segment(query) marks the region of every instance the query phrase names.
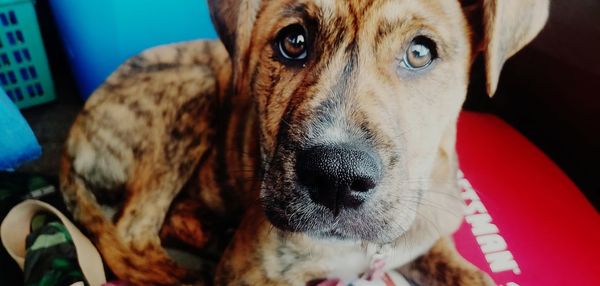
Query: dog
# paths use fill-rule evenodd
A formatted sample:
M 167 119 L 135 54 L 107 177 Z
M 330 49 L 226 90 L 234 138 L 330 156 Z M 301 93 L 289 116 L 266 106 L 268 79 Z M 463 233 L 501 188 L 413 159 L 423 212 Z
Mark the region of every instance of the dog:
M 221 41 L 198 41 L 154 48 L 127 61 L 92 95 L 70 130 L 61 163 L 60 187 L 68 209 L 97 246 L 110 270 L 119 278 L 134 285 L 172 285 L 188 283 L 226 285 L 317 285 L 327 278 L 347 282 L 367 272 L 375 259 L 385 263 L 385 271 L 396 270 L 417 285 L 495 285 L 487 275 L 463 259 L 456 251 L 449 236 L 460 226 L 463 205 L 459 197 L 455 140 L 457 118 L 466 95 L 471 65 L 477 55 L 484 54 L 488 94 L 495 93 L 503 63 L 538 34 L 548 17 L 548 0 L 380 0 L 348 1 L 320 0 L 209 0 L 211 16 Z M 176 263 L 162 246 L 170 238 L 202 250 L 217 241 L 218 266 L 201 280 L 199 272 Z M 226 229 L 223 224 L 236 227 L 229 240 Z

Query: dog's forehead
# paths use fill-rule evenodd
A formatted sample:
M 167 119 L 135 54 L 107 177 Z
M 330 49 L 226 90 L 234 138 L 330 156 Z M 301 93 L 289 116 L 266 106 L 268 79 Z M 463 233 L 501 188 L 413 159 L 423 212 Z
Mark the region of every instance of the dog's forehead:
M 382 17 L 392 21 L 407 14 L 414 13 L 435 16 L 443 16 L 446 14 L 452 14 L 456 11 L 458 1 L 436 0 L 357 0 L 353 1 L 327 0 L 289 0 L 287 1 L 262 1 L 262 4 L 268 6 L 272 5 L 281 7 L 283 9 L 298 9 L 299 7 L 318 10 L 319 16 L 325 19 L 341 16 L 357 17 L 360 20 L 369 20 L 370 16 Z
M 290 0 L 286 1 L 264 1 L 258 6 L 262 7 L 257 16 L 271 20 L 256 22 L 261 29 L 266 28 L 272 35 L 286 23 L 290 24 L 285 18 L 309 18 L 315 20 L 327 31 L 335 31 L 343 28 L 344 33 L 351 34 L 346 36 L 353 37 L 355 33 L 367 33 L 368 38 L 384 29 L 399 31 L 429 30 L 450 41 L 455 41 L 455 34 L 465 33 L 466 24 L 459 1 L 437 0 L 359 0 L 351 1 L 329 0 Z M 278 29 L 271 29 L 265 26 L 278 26 Z

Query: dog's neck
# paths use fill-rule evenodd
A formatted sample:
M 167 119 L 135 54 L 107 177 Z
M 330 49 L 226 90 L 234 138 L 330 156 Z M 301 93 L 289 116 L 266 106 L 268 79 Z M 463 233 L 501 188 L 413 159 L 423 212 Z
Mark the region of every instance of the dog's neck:
M 461 219 L 462 202 L 458 199 L 459 191 L 456 181 L 457 163 L 452 143 L 449 150 L 439 150 L 443 153 L 436 162 L 433 175 L 439 179 L 431 184 L 432 191 L 424 193 L 423 200 L 427 202 L 444 202 L 444 206 L 440 204 L 424 203 L 419 206 L 418 214 L 411 226 L 406 232 L 392 241 L 378 243 L 354 240 L 344 240 L 320 238 L 316 238 L 303 233 L 291 233 L 278 230 L 266 223 L 261 226 L 258 222 L 263 222 L 267 220 L 258 208 L 254 210 L 254 214 L 247 224 L 253 229 L 263 229 L 262 234 L 268 242 L 260 246 L 254 246 L 265 256 L 273 258 L 266 262 L 265 269 L 269 276 L 278 277 L 292 261 L 297 268 L 303 269 L 317 277 L 339 279 L 351 281 L 373 269 L 374 261 L 380 260 L 384 262 L 384 271 L 395 270 L 423 254 L 442 236 L 449 235 L 459 226 Z M 306 256 L 309 260 L 301 259 Z M 438 176 L 441 172 L 445 176 Z M 322 269 L 328 269 L 325 273 Z

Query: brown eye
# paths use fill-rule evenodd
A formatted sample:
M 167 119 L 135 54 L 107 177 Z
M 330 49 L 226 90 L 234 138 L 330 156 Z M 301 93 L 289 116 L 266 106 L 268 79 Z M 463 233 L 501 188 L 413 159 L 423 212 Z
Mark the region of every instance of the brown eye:
M 420 36 L 413 39 L 403 59 L 403 63 L 407 69 L 414 70 L 419 70 L 425 68 L 431 64 L 437 57 L 436 48 L 435 44 L 432 40 L 424 36 Z
M 307 38 L 305 28 L 298 24 L 294 24 L 283 29 L 279 34 L 277 38 L 276 47 L 280 55 L 284 58 L 288 60 L 292 60 L 297 61 L 306 59 L 308 54 L 307 49 Z

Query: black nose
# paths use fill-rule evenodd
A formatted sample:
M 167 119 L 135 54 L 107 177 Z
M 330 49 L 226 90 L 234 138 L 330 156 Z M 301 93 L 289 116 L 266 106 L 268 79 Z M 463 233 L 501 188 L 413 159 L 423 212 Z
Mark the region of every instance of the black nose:
M 365 148 L 341 145 L 342 146 L 318 146 L 302 151 L 298 154 L 296 166 L 299 183 L 308 190 L 313 201 L 329 208 L 337 215 L 341 209 L 349 207 L 356 208 L 366 200 L 371 194 L 371 190 L 375 188 L 381 176 L 380 162 L 377 155 Z

